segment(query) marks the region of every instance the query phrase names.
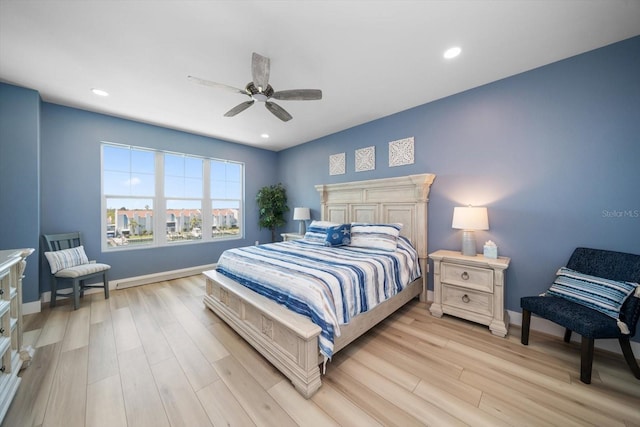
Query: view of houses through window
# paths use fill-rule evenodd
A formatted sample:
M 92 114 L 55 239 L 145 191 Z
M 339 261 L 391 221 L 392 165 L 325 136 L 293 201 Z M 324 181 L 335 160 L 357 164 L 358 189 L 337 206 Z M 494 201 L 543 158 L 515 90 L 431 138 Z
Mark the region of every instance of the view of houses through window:
M 103 249 L 114 248 L 169 245 L 178 243 L 236 238 L 242 237 L 242 217 L 244 168 L 242 163 L 201 157 L 180 153 L 165 152 L 109 143 L 102 143 L 102 222 L 104 226 Z

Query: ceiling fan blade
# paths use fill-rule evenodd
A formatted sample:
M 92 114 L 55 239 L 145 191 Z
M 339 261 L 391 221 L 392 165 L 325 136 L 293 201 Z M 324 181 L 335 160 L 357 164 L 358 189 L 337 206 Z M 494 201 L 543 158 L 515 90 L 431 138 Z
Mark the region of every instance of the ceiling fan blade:
M 283 121 L 286 122 L 292 119 L 292 117 L 288 112 L 278 105 L 272 102 L 267 101 L 266 103 L 265 101 L 265 107 L 272 113 L 277 117 Z
M 266 89 L 269 81 L 270 67 L 270 58 L 262 56 L 254 52 L 252 55 L 252 73 L 253 81 L 254 85 L 262 91 Z
M 192 81 L 199 84 L 216 88 L 222 89 L 236 93 L 240 93 L 243 94 L 248 95 L 246 91 L 241 89 L 230 86 L 224 84 L 213 82 L 189 75 L 187 78 Z
M 278 91 L 273 94 L 271 98 L 282 100 L 318 100 L 322 99 L 322 91 L 317 89 L 295 89 L 289 90 Z
M 250 100 L 242 103 L 234 107 L 223 115 L 226 117 L 232 117 L 245 110 L 251 106 L 255 102 L 254 100 Z

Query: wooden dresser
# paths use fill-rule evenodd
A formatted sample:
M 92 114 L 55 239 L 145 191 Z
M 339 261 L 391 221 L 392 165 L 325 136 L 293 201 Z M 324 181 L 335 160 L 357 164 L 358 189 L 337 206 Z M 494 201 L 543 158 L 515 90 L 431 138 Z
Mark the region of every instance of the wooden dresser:
M 20 355 L 20 350 L 22 346 L 22 279 L 26 264 L 26 258 L 35 250 L 31 249 L 16 249 L 14 250 L 0 250 L 0 355 L 1 359 L 0 366 L 0 421 L 1 423 L 17 391 L 21 378 L 17 376 L 23 362 Z

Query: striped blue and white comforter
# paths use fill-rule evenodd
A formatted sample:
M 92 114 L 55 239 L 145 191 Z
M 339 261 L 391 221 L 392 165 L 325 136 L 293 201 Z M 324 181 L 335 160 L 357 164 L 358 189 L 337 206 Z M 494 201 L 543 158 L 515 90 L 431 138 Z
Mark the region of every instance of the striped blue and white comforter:
M 398 293 L 421 275 L 417 254 L 415 250 L 407 240 L 401 237 L 398 241 L 398 249 L 394 252 L 345 246 L 337 247 L 326 247 L 303 239 L 299 240 L 238 248 L 225 251 L 220 257 L 217 267 L 218 272 L 310 319 L 322 329 L 319 342 L 321 353 L 330 359 L 333 353 L 334 334 L 340 336 L 340 325 L 349 323 L 353 317 L 374 307 Z

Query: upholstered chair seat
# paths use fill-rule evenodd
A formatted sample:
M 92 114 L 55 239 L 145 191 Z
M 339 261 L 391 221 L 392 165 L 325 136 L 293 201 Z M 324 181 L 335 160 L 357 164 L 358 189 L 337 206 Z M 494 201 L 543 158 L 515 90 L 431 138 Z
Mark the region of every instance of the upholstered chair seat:
M 640 281 L 640 255 L 588 248 L 576 248 L 565 267 L 580 277 L 586 275 L 606 280 L 624 282 L 629 294 L 620 307 L 616 318 L 602 312 L 600 307 L 590 308 L 593 288 L 582 289 L 577 285 L 582 281 L 578 280 L 570 284 L 576 287 L 578 294 L 582 293 L 587 301 L 573 300 L 568 297 L 553 296 L 549 291 L 546 295 L 521 297 L 522 319 L 522 330 L 521 343 L 527 346 L 529 339 L 531 313 L 551 321 L 565 328 L 564 341 L 569 343 L 573 331 L 581 335 L 581 363 L 580 378 L 582 382 L 590 384 L 591 378 L 595 339 L 618 339 L 625 359 L 634 376 L 640 380 L 640 370 L 630 345 L 630 339 L 635 335 L 638 321 L 640 317 L 640 293 L 637 285 Z

